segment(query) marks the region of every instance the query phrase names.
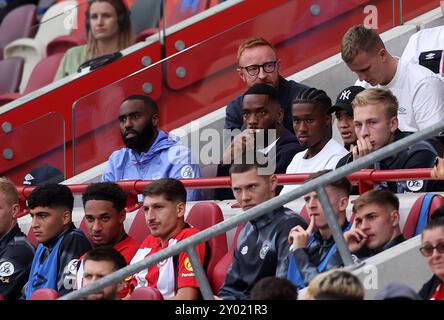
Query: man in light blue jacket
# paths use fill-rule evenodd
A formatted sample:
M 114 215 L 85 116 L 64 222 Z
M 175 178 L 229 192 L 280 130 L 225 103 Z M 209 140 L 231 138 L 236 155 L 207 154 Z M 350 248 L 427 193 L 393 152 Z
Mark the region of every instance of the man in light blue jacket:
M 137 180 L 137 179 L 154 180 L 167 177 L 179 179 L 200 177 L 200 172 L 198 164 L 193 162 L 190 150 L 173 137 L 164 131 L 158 129 L 159 113 L 156 102 L 147 96 L 139 95 L 131 95 L 121 102 L 119 114 L 119 120 L 122 138 L 126 147 L 112 153 L 109 159 L 107 167 L 102 177 L 102 181 Z M 200 191 L 189 189 L 187 193 L 187 201 L 200 200 Z

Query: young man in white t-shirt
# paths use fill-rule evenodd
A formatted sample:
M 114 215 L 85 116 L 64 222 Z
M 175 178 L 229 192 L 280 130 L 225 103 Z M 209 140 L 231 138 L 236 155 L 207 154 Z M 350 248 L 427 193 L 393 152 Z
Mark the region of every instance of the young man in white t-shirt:
M 373 30 L 361 25 L 355 25 L 348 30 L 342 39 L 341 48 L 342 58 L 349 68 L 358 75 L 359 79 L 355 84 L 366 88 L 375 87 L 383 89 L 388 89 L 397 97 L 399 104 L 398 112 L 399 126 L 400 131 L 415 132 L 427 128 L 437 123 L 444 121 L 444 83 L 440 77 L 428 69 L 415 64 L 408 64 L 391 55 L 386 49 L 379 35 Z
M 423 29 L 412 35 L 409 40 L 401 57 L 401 62 L 419 64 L 444 77 L 444 25 L 436 27 Z M 440 0 L 440 4 L 443 17 L 444 15 L 444 0 Z
M 319 90 L 314 88 L 310 88 L 302 92 L 294 101 L 292 106 L 293 124 L 294 130 L 301 146 L 308 149 L 296 154 L 287 168 L 286 173 L 310 173 L 320 171 L 326 169 L 334 169 L 341 158 L 347 154 L 347 150 L 338 142 L 332 138 L 332 120 L 331 115 L 326 112 L 332 105 L 331 100 L 323 90 Z M 281 194 L 288 192 L 300 186 L 298 185 L 287 185 L 282 189 Z

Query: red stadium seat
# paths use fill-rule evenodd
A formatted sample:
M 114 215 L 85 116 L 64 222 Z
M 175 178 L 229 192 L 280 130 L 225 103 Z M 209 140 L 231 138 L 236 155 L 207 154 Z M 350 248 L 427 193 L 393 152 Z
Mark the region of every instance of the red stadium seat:
M 55 300 L 59 298 L 60 296 L 60 294 L 56 291 L 53 289 L 46 288 L 42 288 L 35 291 L 33 293 L 30 298 L 30 300 Z
M 147 227 L 144 213 L 143 208 L 140 208 L 137 212 L 134 218 L 128 233 L 129 237 L 130 236 L 136 241 L 141 244 L 150 233 L 150 229 Z
M 3 76 L 0 79 L 0 94 L 18 92 L 21 80 L 24 63 L 24 59 L 20 57 L 12 57 L 0 61 L 0 72 Z
M 11 42 L 17 39 L 22 38 L 30 38 L 35 34 L 36 28 L 32 28 L 36 21 L 36 5 L 32 4 L 26 4 L 28 5 L 23 5 L 16 8 L 7 14 L 3 20 L 0 26 L 0 59 L 3 59 L 3 55 L 4 47 Z
M 224 220 L 222 212 L 219 206 L 213 202 L 201 202 L 194 205 L 191 209 L 186 219 L 186 222 L 200 230 L 205 230 L 205 229 L 223 221 Z M 224 233 L 208 240 L 208 244 L 210 248 L 210 255 L 207 267 L 207 275 L 210 277 L 216 265 L 227 252 L 227 241 L 226 234 Z M 215 290 L 214 284 L 210 282 L 211 287 Z
M 78 35 L 63 35 L 65 36 L 60 36 L 54 39 L 48 43 L 46 48 L 47 56 L 51 56 L 51 55 L 59 53 L 63 53 L 63 54 L 69 49 L 75 46 L 86 44 L 86 39 L 85 39 Z
M 404 227 L 402 231 L 405 237 L 408 239 L 415 236 L 421 232 L 422 232 L 422 228 L 420 227 L 421 230 L 416 230 L 420 219 L 421 208 L 423 204 L 426 195 L 421 195 L 415 202 L 410 210 L 409 214 L 406 220 Z M 429 221 L 432 213 L 438 208 L 444 205 L 444 197 L 438 194 L 434 194 L 427 212 L 427 221 Z
M 157 288 L 149 287 L 141 287 L 136 289 L 135 289 L 133 293 L 130 295 L 130 299 L 128 300 L 164 300 L 162 295 L 158 289 Z
M 213 292 L 217 294 L 222 286 L 225 280 L 226 275 L 228 270 L 231 265 L 233 255 L 236 247 L 239 234 L 243 227 L 243 225 L 239 225 L 236 230 L 236 232 L 234 236 L 232 245 L 228 251 L 216 264 L 212 270 L 212 272 L 208 275 L 210 284 L 213 288 Z
M 38 89 L 53 82 L 56 73 L 60 62 L 64 54 L 59 53 L 51 56 L 46 57 L 41 60 L 37 64 L 34 68 L 31 74 L 27 85 L 23 93 L 24 94 L 12 93 L 8 93 L 0 95 L 0 106 L 8 103 L 20 97 Z

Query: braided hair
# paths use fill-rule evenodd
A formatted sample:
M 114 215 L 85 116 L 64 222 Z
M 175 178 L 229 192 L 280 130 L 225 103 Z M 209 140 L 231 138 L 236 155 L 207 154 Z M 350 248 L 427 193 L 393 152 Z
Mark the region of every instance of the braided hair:
M 317 107 L 320 107 L 325 110 L 325 112 L 332 106 L 332 102 L 330 98 L 328 96 L 325 91 L 314 88 L 309 88 L 304 90 L 293 100 L 293 104 L 311 104 Z

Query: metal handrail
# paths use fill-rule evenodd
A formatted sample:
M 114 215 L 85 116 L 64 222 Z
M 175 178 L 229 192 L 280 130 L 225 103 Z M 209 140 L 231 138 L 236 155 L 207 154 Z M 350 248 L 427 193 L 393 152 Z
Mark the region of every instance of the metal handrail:
M 153 265 L 165 259 L 176 255 L 212 238 L 271 211 L 316 189 L 321 195 L 320 199 L 322 207 L 331 209 L 325 211 L 328 223 L 331 230 L 339 230 L 337 220 L 333 214 L 331 208 L 323 190 L 325 186 L 357 170 L 367 167 L 373 163 L 385 158 L 390 155 L 398 152 L 419 141 L 429 137 L 438 135 L 440 131 L 444 129 L 444 123 L 438 123 L 427 129 L 417 132 L 369 154 L 364 157 L 326 174 L 305 183 L 298 188 L 287 193 L 273 198 L 229 219 L 215 225 L 146 258 L 139 262 L 116 271 L 92 284 L 70 293 L 59 298 L 62 300 L 71 300 L 85 297 L 92 293 L 104 288 Z M 343 237 L 342 232 L 333 232 L 335 241 L 339 239 L 338 250 L 344 263 L 350 264 L 351 255 Z M 193 268 L 200 271 L 196 273 L 199 284 L 205 284 L 207 281 L 205 274 L 201 272 L 202 265 L 192 263 Z M 203 294 L 206 299 L 211 299 L 204 290 Z

